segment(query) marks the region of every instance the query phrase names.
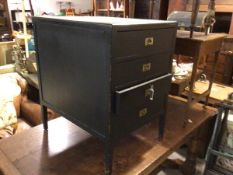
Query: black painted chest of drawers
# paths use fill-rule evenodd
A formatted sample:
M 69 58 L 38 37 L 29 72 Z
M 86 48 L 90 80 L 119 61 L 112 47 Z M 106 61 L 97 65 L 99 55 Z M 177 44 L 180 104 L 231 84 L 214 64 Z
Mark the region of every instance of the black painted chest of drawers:
M 106 145 L 106 174 L 111 174 L 111 165 L 112 145 L 115 141 L 156 118 L 160 118 L 160 133 L 162 137 L 163 132 L 167 98 L 171 79 L 171 60 L 174 48 L 176 32 L 176 22 L 149 20 L 128 19 L 105 17 L 71 17 L 67 18 L 61 17 L 46 18 L 36 17 L 33 19 L 37 54 L 37 59 L 39 74 L 40 90 L 42 110 L 44 115 L 44 128 L 47 129 L 47 117 L 46 108 L 49 107 L 56 111 L 93 135 L 97 136 L 103 140 Z

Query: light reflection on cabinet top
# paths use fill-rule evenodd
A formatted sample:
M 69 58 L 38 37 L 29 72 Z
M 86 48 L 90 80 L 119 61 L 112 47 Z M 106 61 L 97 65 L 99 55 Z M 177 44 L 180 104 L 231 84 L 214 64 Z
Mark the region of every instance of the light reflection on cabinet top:
M 42 16 L 42 18 L 54 19 L 59 20 L 64 20 L 82 22 L 95 23 L 99 23 L 104 24 L 116 26 L 133 25 L 137 25 L 154 24 L 174 24 L 177 22 L 173 21 L 158 20 L 144 19 L 138 19 L 128 18 L 112 17 L 92 16 Z

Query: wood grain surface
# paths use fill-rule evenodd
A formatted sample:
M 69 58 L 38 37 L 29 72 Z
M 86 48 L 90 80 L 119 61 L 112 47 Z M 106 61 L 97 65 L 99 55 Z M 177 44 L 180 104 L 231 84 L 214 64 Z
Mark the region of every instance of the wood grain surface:
M 46 133 L 41 125 L 33 128 L 27 131 L 0 141 L 0 169 L 7 175 L 65 175 L 103 175 L 104 166 L 103 145 L 101 141 L 91 136 L 83 130 L 65 119 L 61 117 L 49 122 L 49 129 Z M 182 128 L 183 121 L 182 121 L 186 107 L 186 103 L 180 99 L 170 97 L 169 99 L 164 140 L 160 142 L 157 139 L 157 121 L 143 127 L 120 141 L 115 147 L 114 156 L 113 175 L 142 175 L 149 174 L 164 161 L 174 151 L 187 141 L 188 138 L 204 123 L 211 117 L 215 115 L 216 111 L 212 108 L 203 109 L 201 105 L 198 104 L 193 107 L 190 117 L 193 121 L 193 124 L 188 124 L 186 128 Z M 11 173 L 15 171 L 17 173 Z

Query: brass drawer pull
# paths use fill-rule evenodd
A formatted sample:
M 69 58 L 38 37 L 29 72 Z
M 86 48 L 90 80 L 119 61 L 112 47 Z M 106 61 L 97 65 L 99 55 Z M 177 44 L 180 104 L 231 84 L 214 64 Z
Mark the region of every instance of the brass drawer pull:
M 145 63 L 147 64 L 143 64 L 142 67 L 142 72 L 147 72 L 151 70 L 151 63 Z
M 154 38 L 152 37 L 146 37 L 145 40 L 145 44 L 146 48 L 148 46 L 153 46 L 154 44 Z
M 154 99 L 155 90 L 154 89 L 154 85 L 151 85 L 151 87 L 145 91 L 145 97 L 149 97 L 149 98 L 152 102 Z
M 139 116 L 140 118 L 146 116 L 148 112 L 148 109 L 146 108 L 144 108 L 139 111 Z

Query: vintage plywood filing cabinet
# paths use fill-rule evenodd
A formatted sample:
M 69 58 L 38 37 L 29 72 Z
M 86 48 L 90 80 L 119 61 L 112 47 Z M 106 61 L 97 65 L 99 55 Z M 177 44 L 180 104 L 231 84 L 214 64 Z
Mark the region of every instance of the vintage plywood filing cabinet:
M 115 141 L 156 118 L 160 118 L 160 137 L 163 133 L 165 117 L 167 97 L 170 86 L 171 76 L 171 60 L 174 48 L 176 32 L 176 23 L 174 22 L 151 20 L 125 19 L 121 18 L 103 17 L 34 17 L 34 25 L 37 53 L 37 60 L 39 72 L 40 88 L 42 110 L 44 115 L 44 128 L 47 129 L 47 117 L 46 108 L 49 107 L 56 111 L 93 135 L 97 136 L 103 140 L 106 146 L 105 152 L 106 174 L 111 174 L 112 150 L 112 145 Z

